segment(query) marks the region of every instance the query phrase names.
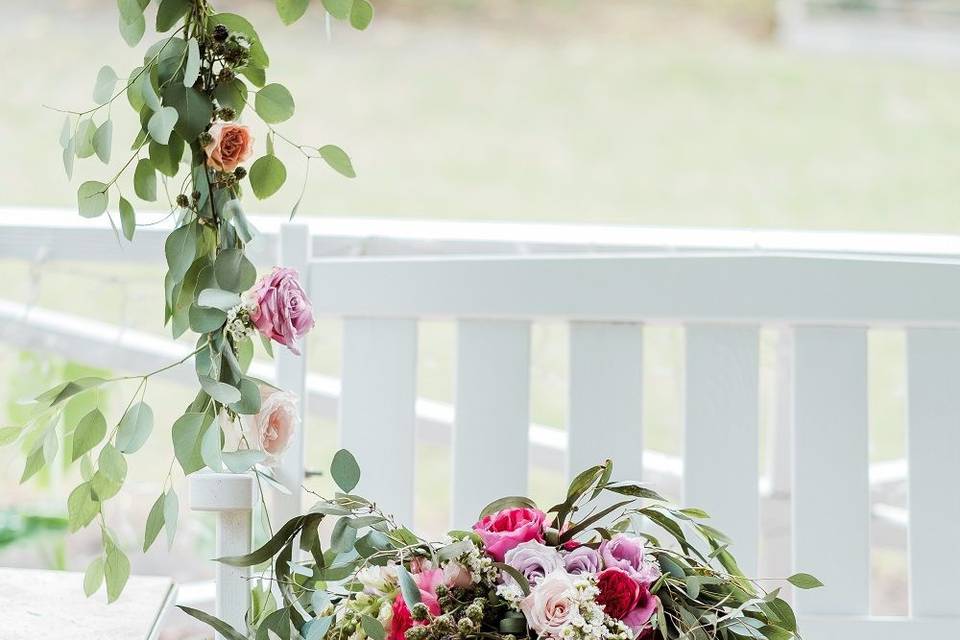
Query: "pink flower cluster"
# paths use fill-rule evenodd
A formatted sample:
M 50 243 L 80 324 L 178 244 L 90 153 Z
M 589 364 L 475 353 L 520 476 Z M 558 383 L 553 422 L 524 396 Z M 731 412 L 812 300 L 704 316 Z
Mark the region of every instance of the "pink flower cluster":
M 531 508 L 510 508 L 485 517 L 475 524 L 473 529 L 483 541 L 486 553 L 499 562 L 505 562 L 525 577 L 532 591 L 518 603 L 530 628 L 542 636 L 558 637 L 576 612 L 576 596 L 573 586 L 576 577 L 588 576 L 595 584 L 598 592 L 593 600 L 603 608 L 604 614 L 622 622 L 633 632 L 635 638 L 641 638 L 650 631 L 648 623 L 659 605 L 659 599 L 650 592 L 651 585 L 662 575 L 658 563 L 647 553 L 644 539 L 626 534 L 619 534 L 596 545 L 567 544 L 559 546 L 546 545 L 546 515 L 541 511 Z

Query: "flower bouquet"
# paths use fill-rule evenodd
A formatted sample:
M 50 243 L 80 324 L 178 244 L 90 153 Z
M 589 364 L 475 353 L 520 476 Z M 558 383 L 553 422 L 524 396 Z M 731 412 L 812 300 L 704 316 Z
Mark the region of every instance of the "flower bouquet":
M 332 475 L 342 492 L 320 500 L 310 510 L 284 524 L 266 544 L 248 555 L 218 559 L 233 566 L 265 565 L 264 575 L 255 585 L 245 633 L 210 615 L 187 607 L 183 610 L 212 625 L 228 639 L 384 640 L 517 639 L 598 640 L 752 638 L 775 640 L 799 638 L 795 615 L 776 587 L 769 589 L 743 575 L 727 548 L 730 540 L 705 522 L 709 516 L 699 509 L 676 509 L 657 493 L 637 483 L 612 481 L 613 463 L 608 460 L 581 473 L 571 482 L 564 501 L 544 511 L 526 497 L 504 497 L 487 506 L 469 530 L 453 531 L 441 542 L 426 541 L 396 522 L 373 502 L 352 493 L 361 475 L 353 457 L 343 449 L 333 458 Z M 799 573 L 786 580 L 801 589 L 822 586 L 813 576 Z M 334 519 L 329 545 L 321 544 L 320 525 Z M 644 520 L 666 536 L 645 532 Z M 297 560 L 297 548 L 308 558 Z

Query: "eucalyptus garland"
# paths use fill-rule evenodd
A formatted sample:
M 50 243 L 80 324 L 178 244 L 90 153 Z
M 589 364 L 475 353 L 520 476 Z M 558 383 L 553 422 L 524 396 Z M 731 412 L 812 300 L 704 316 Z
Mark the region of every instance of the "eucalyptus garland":
M 148 383 L 156 374 L 193 360 L 199 390 L 171 429 L 175 454 L 162 489 L 148 515 L 142 548 L 146 552 L 164 529 L 170 545 L 176 532 L 179 501 L 173 482 L 176 465 L 186 476 L 205 467 L 236 472 L 256 469 L 258 479 L 272 480 L 268 465 L 291 436 L 275 426 L 289 422 L 295 399 L 247 373 L 254 354 L 253 333 L 259 333 L 265 350 L 272 356 L 271 340 L 296 351 L 296 343 L 314 324 L 309 304 L 293 270 L 277 268 L 257 281 L 257 270 L 244 251 L 257 234 L 239 203 L 246 182 L 259 200 L 273 195 L 286 183 L 286 167 L 274 151 L 278 142 L 291 146 L 309 162 L 318 158 L 345 177 L 356 177 L 349 156 L 337 146 L 294 143 L 274 127 L 294 116 L 295 100 L 282 84 L 266 81 L 270 59 L 256 28 L 242 15 L 216 12 L 208 0 L 142 0 L 118 0 L 120 34 L 132 48 L 143 39 L 149 14 L 162 38 L 147 48 L 142 63 L 131 70 L 124 83 L 111 66 L 102 67 L 96 77 L 91 108 L 80 111 L 56 109 L 66 114 L 60 138 L 66 175 L 72 179 L 75 160 L 96 156 L 106 165 L 114 155 L 112 108 L 125 100 L 138 115 L 140 124 L 127 157 L 112 178 L 82 182 L 77 191 L 78 214 L 89 219 L 106 215 L 117 234 L 132 242 L 141 223 L 123 185 L 131 183 L 137 200 L 156 203 L 164 193 L 173 229 L 165 241 L 164 320 L 175 339 L 190 331 L 197 334 L 194 350 L 182 360 L 147 374 L 115 378 L 86 377 L 64 382 L 37 397 L 31 419 L 23 425 L 0 429 L 0 445 L 18 444 L 26 459 L 21 482 L 27 481 L 62 454 L 67 465 L 79 464 L 82 480 L 67 499 L 70 532 L 98 523 L 103 551 L 87 568 L 83 587 L 89 596 L 105 584 L 108 602 L 118 598 L 129 576 L 130 562 L 104 517 L 104 505 L 121 490 L 127 475 L 128 457 L 141 449 L 154 431 L 153 411 L 145 399 Z M 67 407 L 110 383 L 139 382 L 122 415 L 110 420 L 98 406 L 76 419 Z M 322 0 L 322 8 L 331 16 L 364 30 L 373 18 L 373 6 L 366 0 Z M 278 14 L 287 25 L 307 12 L 309 0 L 276 0 Z M 266 132 L 263 154 L 246 167 L 255 152 L 253 128 L 244 121 L 258 116 Z M 250 437 L 267 404 L 271 412 L 256 439 Z M 232 450 L 224 450 L 231 424 L 237 426 Z M 110 203 L 116 203 L 119 231 L 114 219 Z

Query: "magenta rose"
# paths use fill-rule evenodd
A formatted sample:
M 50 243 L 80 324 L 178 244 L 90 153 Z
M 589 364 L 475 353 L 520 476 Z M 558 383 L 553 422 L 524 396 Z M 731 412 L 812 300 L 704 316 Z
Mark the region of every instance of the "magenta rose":
M 624 570 L 640 583 L 648 586 L 660 577 L 660 569 L 654 560 L 646 557 L 645 542 L 643 538 L 623 534 L 619 534 L 609 540 L 604 540 L 598 548 L 606 568 L 619 568 Z
M 250 317 L 255 327 L 266 337 L 287 347 L 293 352 L 299 355 L 299 351 L 296 347 L 296 341 L 306 334 L 314 325 L 312 308 L 306 294 L 299 283 L 296 270 L 288 268 L 275 267 L 271 274 L 263 277 L 254 287 L 251 292 L 256 308 L 252 310 Z
M 486 552 L 497 561 L 503 562 L 505 553 L 521 543 L 533 540 L 543 543 L 544 522 L 547 515 L 538 509 L 530 508 L 509 508 L 484 517 L 474 525 L 473 529 L 483 540 Z
M 621 621 L 636 608 L 640 597 L 641 586 L 627 571 L 614 567 L 603 570 L 597 576 L 597 585 L 599 592 L 596 598 L 596 602 L 602 605 L 606 614 Z
M 636 607 L 623 618 L 623 622 L 634 632 L 634 636 L 638 639 L 652 637 L 652 629 L 649 622 L 659 606 L 659 598 L 651 593 L 646 585 L 640 585 L 640 592 Z

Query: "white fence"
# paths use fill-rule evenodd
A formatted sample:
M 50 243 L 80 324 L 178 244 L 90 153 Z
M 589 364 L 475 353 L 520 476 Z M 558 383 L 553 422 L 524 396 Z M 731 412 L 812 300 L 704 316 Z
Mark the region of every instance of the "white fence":
M 257 242 L 261 265 L 276 262 L 302 268 L 318 313 L 343 318 L 342 382 L 307 377 L 304 360 L 281 355 L 276 375 L 284 386 L 339 408 L 341 439 L 369 470 L 362 488 L 407 520 L 413 513 L 413 446 L 418 424 L 431 423 L 416 389 L 417 322 L 441 317 L 457 320 L 457 376 L 453 431 L 453 518 L 462 526 L 490 496 L 526 492 L 529 447 L 564 451 L 571 470 L 614 456 L 622 473 L 640 477 L 659 461 L 643 454 L 641 363 L 644 323 L 681 323 L 686 331 L 685 501 L 707 508 L 732 535 L 745 568 L 757 567 L 759 535 L 758 331 L 773 325 L 792 341 L 794 357 L 787 360 L 785 416 L 793 422 L 794 447 L 783 447 L 793 460 L 793 565 L 822 577 L 828 588 L 805 595 L 797 604 L 811 640 L 955 636 L 960 607 L 949 588 L 960 564 L 949 543 L 960 535 L 960 502 L 945 493 L 960 457 L 960 400 L 954 371 L 960 355 L 960 298 L 949 294 L 960 285 L 960 265 L 945 256 L 958 253 L 958 239 L 940 237 L 600 229 L 561 227 L 391 223 L 373 227 L 363 222 L 328 222 L 287 226 Z M 909 355 L 910 618 L 885 619 L 869 617 L 870 529 L 867 438 L 866 329 L 880 326 L 906 329 Z M 158 261 L 162 232 L 148 232 L 132 247 L 119 252 L 108 229 L 83 226 L 59 215 L 25 221 L 23 212 L 0 217 L 0 256 L 32 260 Z M 569 419 L 564 440 L 529 429 L 529 326 L 538 319 L 563 320 L 570 325 Z M 224 511 L 221 542 L 242 547 L 250 539 L 246 480 L 209 477 L 194 495 L 196 507 Z M 230 621 L 242 620 L 245 581 L 224 571 L 219 614 Z M 35 339 L 53 341 L 68 331 L 51 315 L 32 309 L 22 322 L 41 321 Z M 302 442 L 283 470 L 287 485 L 298 488 L 303 474 Z M 433 253 L 430 257 L 327 258 L 369 253 Z M 299 507 L 295 498 L 280 504 L 281 517 Z M 509 254 L 492 257 L 461 255 L 471 252 Z

